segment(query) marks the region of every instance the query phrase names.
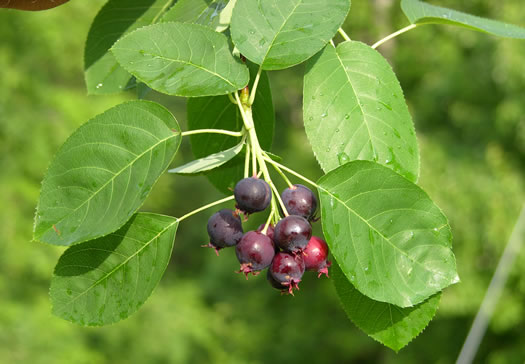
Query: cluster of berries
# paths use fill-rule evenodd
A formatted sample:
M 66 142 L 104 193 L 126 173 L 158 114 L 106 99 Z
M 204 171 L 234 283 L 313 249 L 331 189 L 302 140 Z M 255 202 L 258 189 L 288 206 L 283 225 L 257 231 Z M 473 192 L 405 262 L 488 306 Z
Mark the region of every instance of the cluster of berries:
M 299 289 L 298 284 L 301 280 L 305 270 L 314 270 L 319 272 L 318 277 L 325 273 L 328 277 L 328 268 L 331 263 L 327 261 L 328 247 L 325 241 L 312 235 L 312 227 L 310 223 L 314 218 L 317 207 L 317 200 L 311 189 L 299 184 L 293 185 L 282 192 L 281 197 L 284 205 L 289 215 L 279 221 L 274 227 L 270 224 L 262 224 L 257 230 L 244 233 L 240 216 L 241 212 L 247 215 L 265 210 L 270 204 L 272 197 L 271 187 L 264 180 L 254 177 L 250 177 L 240 180 L 235 187 L 234 192 L 236 203 L 236 210 L 222 209 L 210 217 L 207 226 L 210 242 L 207 246 L 215 249 L 217 253 L 221 249 L 235 246 L 237 257 L 240 263 L 239 273 L 258 275 L 262 269 L 268 268 L 267 279 L 274 288 L 292 294 L 294 289 Z

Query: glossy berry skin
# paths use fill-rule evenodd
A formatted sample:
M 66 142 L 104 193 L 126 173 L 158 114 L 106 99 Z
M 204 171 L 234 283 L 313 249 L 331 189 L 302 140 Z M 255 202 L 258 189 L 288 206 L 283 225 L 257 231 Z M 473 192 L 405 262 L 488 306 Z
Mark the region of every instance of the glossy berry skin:
M 331 261 L 327 261 L 329 251 L 328 247 L 325 241 L 318 237 L 312 236 L 304 251 L 303 259 L 304 259 L 306 270 L 314 270 L 318 272 L 318 278 L 324 273 L 328 278 L 328 269 L 331 265 Z
M 296 254 L 302 252 L 306 247 L 312 235 L 312 228 L 309 222 L 304 217 L 295 215 L 289 215 L 278 222 L 274 230 L 274 240 L 277 245 L 286 252 L 290 252 Z
M 280 252 L 275 255 L 269 270 L 269 274 L 272 280 L 269 280 L 273 287 L 279 288 L 277 284 L 281 284 L 287 292 L 293 295 L 293 289 L 299 289 L 298 285 L 305 271 L 305 264 L 302 255 L 295 255 L 283 252 Z
M 222 209 L 210 217 L 207 224 L 207 229 L 210 239 L 209 247 L 215 248 L 218 256 L 218 250 L 227 247 L 235 246 L 241 239 L 243 235 L 243 230 L 240 217 L 233 211 L 229 209 Z
M 258 274 L 259 271 L 269 266 L 274 258 L 275 250 L 272 240 L 266 235 L 256 231 L 248 231 L 242 238 L 236 247 L 236 254 L 241 265 L 239 273 L 244 273 L 247 277 L 249 273 Z
M 303 217 L 307 219 L 312 219 L 317 209 L 318 204 L 317 199 L 314 194 L 310 189 L 303 185 L 299 184 L 296 184 L 284 190 L 281 195 L 282 199 L 287 210 L 290 215 L 298 215 Z
M 234 194 L 237 206 L 242 212 L 251 213 L 262 211 L 267 208 L 270 203 L 272 197 L 272 193 L 269 184 L 260 178 L 249 177 L 241 180 L 237 183 L 234 189 Z

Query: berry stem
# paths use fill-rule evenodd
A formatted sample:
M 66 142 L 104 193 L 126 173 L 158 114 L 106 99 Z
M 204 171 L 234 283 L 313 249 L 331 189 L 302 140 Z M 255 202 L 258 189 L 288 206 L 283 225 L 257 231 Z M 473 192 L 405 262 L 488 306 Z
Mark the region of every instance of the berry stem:
M 239 137 L 243 136 L 243 132 L 242 131 L 236 132 L 227 130 L 219 129 L 195 129 L 197 130 L 192 130 L 186 131 L 181 133 L 181 136 L 185 136 L 204 133 L 209 133 L 222 134 L 231 136 L 235 137 Z
M 272 180 L 267 167 L 263 150 L 260 146 L 255 129 L 252 113 L 251 105 L 242 102 L 237 92 L 236 91 L 235 96 L 243 121 L 244 125 L 249 137 L 249 144 L 251 145 L 252 153 L 252 160 L 254 172 L 256 176 L 256 165 L 259 165 L 263 175 L 264 179 L 269 185 L 274 192 L 272 198 L 272 200 L 276 198 L 280 205 L 285 216 L 289 215 Z M 276 205 L 272 203 L 272 209 L 275 213 L 277 209 Z
M 415 28 L 418 25 L 416 24 L 412 24 L 399 30 L 391 34 L 380 40 L 371 46 L 371 48 L 375 49 L 379 46 L 391 39 L 403 33 Z
M 271 222 L 272 218 L 274 214 L 274 211 L 272 207 L 272 210 L 271 210 L 264 227 L 261 233 L 266 235 L 266 233 Z
M 345 40 L 346 41 L 351 41 L 350 37 L 347 34 L 341 27 L 338 30 L 338 31 Z
M 289 216 L 289 214 L 281 198 L 277 189 L 271 180 L 268 182 L 270 186 L 274 193 L 274 195 L 279 203 L 285 217 Z
M 229 93 L 228 96 L 229 100 L 234 104 L 236 105 L 237 103 L 235 99 L 231 93 Z
M 257 89 L 260 78 L 262 71 L 262 67 L 259 67 L 257 74 L 254 81 L 248 102 L 249 105 L 251 106 L 254 102 Z
M 256 176 L 257 174 L 257 153 L 255 147 L 252 146 L 251 150 L 252 152 L 252 161 L 253 175 Z
M 301 179 L 311 185 L 319 189 L 319 188 L 323 189 L 320 186 L 311 180 L 302 175 L 295 171 L 267 157 L 264 157 L 265 161 L 266 161 L 271 164 Z
M 197 213 L 202 211 L 219 204 L 229 201 L 234 199 L 236 197 L 233 195 L 228 197 L 227 197 L 213 202 L 201 207 L 194 210 L 186 214 L 181 217 L 177 218 L 179 222 Z
M 247 142 L 246 147 L 245 163 L 244 170 L 244 178 L 247 178 L 249 175 L 250 157 L 250 144 L 248 143 Z
M 272 195 L 271 205 L 271 209 L 273 214 L 273 221 L 275 225 L 281 218 L 280 214 L 278 210 L 277 204 L 275 196 Z
M 273 164 L 271 164 L 272 166 L 278 173 L 283 179 L 288 186 L 288 187 L 292 188 L 293 186 L 293 185 L 286 175 L 285 175 L 279 167 Z M 263 154 L 265 158 L 270 158 L 264 151 Z

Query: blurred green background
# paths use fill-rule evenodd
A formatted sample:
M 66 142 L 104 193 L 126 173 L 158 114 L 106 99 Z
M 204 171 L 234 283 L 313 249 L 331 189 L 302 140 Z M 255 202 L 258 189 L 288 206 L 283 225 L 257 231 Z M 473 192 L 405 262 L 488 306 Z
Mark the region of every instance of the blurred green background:
M 418 131 L 422 163 L 421 185 L 448 215 L 454 234 L 454 246 L 461 283 L 445 290 L 438 314 L 426 330 L 397 355 L 357 330 L 343 313 L 330 281 L 309 274 L 296 297 L 283 297 L 269 287 L 263 275 L 247 280 L 233 272 L 238 266 L 233 253 L 226 250 L 218 259 L 212 251 L 198 247 L 207 242 L 206 223 L 211 211 L 194 216 L 180 225 L 171 262 L 161 283 L 140 311 L 121 323 L 104 328 L 84 328 L 51 316 L 48 289 L 53 269 L 62 248 L 31 242 L 33 217 L 41 179 L 54 153 L 74 129 L 95 115 L 135 95 L 131 93 L 106 97 L 86 96 L 83 81 L 83 46 L 90 24 L 104 0 L 74 1 L 53 10 L 31 14 L 0 9 L 0 363 L 9 363 L 383 363 L 452 363 L 456 358 L 525 198 L 525 42 L 497 38 L 459 28 L 427 25 L 403 35 L 379 48 L 392 64 L 403 87 Z M 523 363 L 525 354 L 525 253 L 519 255 L 475 361 L 486 363 Z M 314 179 L 322 175 L 307 144 L 302 125 L 301 110 L 302 66 L 271 74 L 277 118 L 274 152 L 284 157 L 284 163 Z M 178 216 L 222 196 L 202 177 L 176 177 L 168 175 L 162 177 L 143 209 Z M 369 44 L 408 24 L 395 0 L 355 1 L 344 28 L 351 37 Z M 451 0 L 440 0 L 434 3 L 525 26 L 525 10 L 522 0 L 474 0 L 458 3 Z M 168 106 L 185 127 L 185 100 L 151 93 L 148 97 Z M 191 150 L 185 139 L 174 165 L 191 160 Z M 253 226 L 265 217 L 252 218 Z

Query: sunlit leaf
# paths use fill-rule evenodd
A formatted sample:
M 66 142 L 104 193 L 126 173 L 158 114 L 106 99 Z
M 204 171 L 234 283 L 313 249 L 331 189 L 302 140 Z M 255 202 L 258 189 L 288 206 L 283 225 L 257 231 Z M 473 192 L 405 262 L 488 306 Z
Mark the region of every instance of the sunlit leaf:
M 183 22 L 200 24 L 208 27 L 218 32 L 226 30 L 229 26 L 232 15 L 232 11 L 237 0 L 178 0 L 174 6 L 163 16 L 162 21 L 166 22 L 169 21 Z
M 120 65 L 154 90 L 171 95 L 176 95 L 189 97 L 227 94 L 242 88 L 249 82 L 249 72 L 246 66 L 238 59 L 233 57 L 226 36 L 201 25 L 193 24 L 169 22 L 156 24 L 139 29 L 123 37 L 112 47 L 112 51 Z
M 231 23 L 231 33 L 233 42 L 243 55 L 253 62 L 262 65 L 263 69 L 270 70 L 283 69 L 301 63 L 315 54 L 334 36 L 346 17 L 350 8 L 350 0 L 238 0 L 233 12 Z
M 509 38 L 525 39 L 525 28 L 510 24 L 490 19 L 480 17 L 454 10 L 433 5 L 417 0 L 401 0 L 401 6 L 403 11 L 411 23 L 416 24 L 428 24 L 432 23 L 439 24 L 446 24 L 460 26 L 474 30 L 491 34 L 497 36 Z
M 147 213 L 137 213 L 121 229 L 109 235 L 71 247 L 65 251 L 57 264 L 51 284 L 50 294 L 53 305 L 53 314 L 81 325 L 97 326 L 111 324 L 126 318 L 137 310 L 148 298 L 160 280 L 169 262 L 179 221 L 171 217 Z
M 143 26 L 151 24 L 156 21 L 165 9 L 168 0 L 109 0 L 102 8 L 94 19 L 88 34 L 84 52 L 85 64 L 84 63 L 86 85 L 89 94 L 107 94 L 119 92 L 127 88 L 131 77 L 130 73 L 121 67 L 109 49 L 123 35 Z
M 391 67 L 381 54 L 361 42 L 352 41 L 341 43 L 335 48 L 330 45 L 312 59 L 308 61 L 304 81 L 304 98 L 303 102 L 305 130 L 315 155 L 324 171 L 329 171 L 349 160 L 369 160 L 384 164 L 412 181 L 416 182 L 419 172 L 419 163 L 418 146 L 413 123 L 406 104 L 401 87 Z
M 344 164 L 319 179 L 319 194 L 321 202 L 321 218 L 324 235 L 331 251 L 348 280 L 363 294 L 374 300 L 390 303 L 402 307 L 410 307 L 422 302 L 451 284 L 458 282 L 455 259 L 451 245 L 452 235 L 446 217 L 421 188 L 390 169 L 376 163 L 367 161 L 355 161 Z
M 413 307 L 403 308 L 387 303 L 372 300 L 358 291 L 348 280 L 336 263 L 334 263 L 331 269 L 331 276 L 342 305 L 349 319 L 361 330 L 382 344 L 396 351 L 398 351 L 405 346 L 424 330 L 436 313 L 440 300 L 441 294 L 437 293 L 425 301 Z
M 167 168 L 178 149 L 181 140 L 180 129 L 173 115 L 165 108 L 155 103 L 146 101 L 133 101 L 116 106 L 97 116 L 76 130 L 62 146 L 52 161 L 43 181 L 35 220 L 34 239 L 56 245 L 69 245 L 103 236 L 121 227 L 143 203 L 157 179 Z

